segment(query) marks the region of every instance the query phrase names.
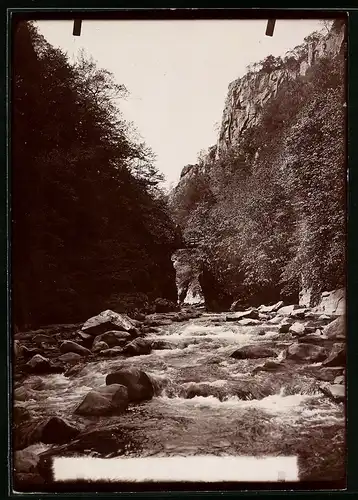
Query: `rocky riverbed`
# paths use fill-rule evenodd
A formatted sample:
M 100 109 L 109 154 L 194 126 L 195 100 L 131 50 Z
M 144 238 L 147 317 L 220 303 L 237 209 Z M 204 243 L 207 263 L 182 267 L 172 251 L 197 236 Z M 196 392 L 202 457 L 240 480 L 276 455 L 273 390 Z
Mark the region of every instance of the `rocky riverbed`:
M 14 391 L 14 486 L 17 491 L 41 491 L 56 490 L 51 477 L 51 457 L 87 455 L 95 457 L 154 457 L 207 455 L 298 456 L 300 481 L 340 481 L 345 475 L 345 316 L 321 315 L 306 307 L 275 305 L 242 311 L 214 314 L 192 309 L 131 318 L 108 311 L 80 325 L 56 325 L 40 331 L 15 334 Z

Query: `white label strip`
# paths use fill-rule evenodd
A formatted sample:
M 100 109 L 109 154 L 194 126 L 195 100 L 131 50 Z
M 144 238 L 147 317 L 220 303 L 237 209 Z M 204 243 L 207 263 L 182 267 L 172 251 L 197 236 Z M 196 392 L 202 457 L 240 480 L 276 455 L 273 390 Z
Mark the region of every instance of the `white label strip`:
M 54 481 L 74 481 L 78 480 L 112 482 L 203 482 L 259 482 L 298 481 L 298 465 L 296 456 L 282 457 L 234 457 L 200 456 L 180 457 L 120 458 L 105 459 L 88 457 L 60 457 L 54 458 L 53 465 Z

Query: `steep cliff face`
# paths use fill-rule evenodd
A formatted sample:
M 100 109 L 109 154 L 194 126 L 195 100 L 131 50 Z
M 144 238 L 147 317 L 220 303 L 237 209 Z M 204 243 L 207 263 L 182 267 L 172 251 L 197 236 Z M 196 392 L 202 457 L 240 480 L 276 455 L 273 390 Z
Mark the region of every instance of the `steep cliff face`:
M 345 105 L 344 73 L 345 69 L 345 26 L 335 23 L 327 35 L 313 34 L 306 38 L 303 44 L 289 52 L 283 59 L 270 56 L 250 69 L 246 75 L 230 84 L 224 110 L 218 141 L 197 164 L 184 166 L 178 185 L 170 192 L 169 201 L 174 218 L 181 228 L 185 239 L 195 238 L 199 244 L 211 284 L 208 288 L 215 290 L 213 303 L 220 290 L 225 293 L 219 303 L 240 297 L 245 304 L 282 298 L 296 301 L 303 284 L 310 289 L 313 302 L 323 291 L 343 287 L 344 249 L 345 129 L 344 125 Z
M 299 76 L 305 76 L 311 67 L 321 57 L 331 57 L 337 54 L 342 50 L 344 39 L 344 28 L 337 31 L 332 31 L 321 38 L 313 37 L 302 50 L 287 56 L 286 62 L 282 62 L 281 67 L 275 69 L 275 61 L 256 72 L 249 73 L 231 83 L 229 87 L 222 118 L 222 123 L 217 146 L 217 157 L 231 146 L 238 142 L 243 133 L 249 128 L 258 124 L 260 120 L 264 106 L 270 99 L 276 97 L 279 87 L 289 80 L 295 79 Z

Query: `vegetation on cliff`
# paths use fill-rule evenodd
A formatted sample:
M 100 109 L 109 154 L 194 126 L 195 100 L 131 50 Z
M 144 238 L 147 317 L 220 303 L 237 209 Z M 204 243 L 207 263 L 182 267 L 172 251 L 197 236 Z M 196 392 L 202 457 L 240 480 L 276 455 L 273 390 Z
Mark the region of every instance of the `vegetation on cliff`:
M 144 144 L 134 140 L 129 126 L 121 117 L 117 104 L 126 94 L 125 86 L 116 84 L 111 74 L 98 68 L 94 62 L 82 55 L 75 64 L 71 64 L 64 53 L 48 44 L 32 23 L 20 22 L 15 29 L 13 51 L 12 122 L 12 246 L 13 319 L 19 328 L 50 323 L 79 321 L 109 307 L 119 311 L 130 309 L 156 297 L 163 297 L 176 300 L 175 277 L 170 257 L 174 249 L 178 247 L 178 233 L 168 214 L 164 199 L 158 188 L 160 176 L 153 165 L 153 155 Z
M 224 308 L 234 299 L 241 299 L 245 304 L 271 301 L 281 298 L 297 300 L 299 290 L 303 287 L 312 289 L 313 299 L 322 291 L 344 286 L 345 246 L 345 189 L 346 179 L 345 156 L 345 117 L 344 54 L 338 53 L 333 57 L 319 57 L 305 74 L 285 81 L 264 105 L 259 124 L 247 129 L 238 142 L 214 160 L 207 161 L 205 169 L 199 168 L 190 172 L 172 194 L 171 203 L 174 215 L 188 239 L 194 235 L 198 238 L 205 272 L 217 288 L 226 291 L 218 300 Z M 291 63 L 289 57 L 282 65 Z

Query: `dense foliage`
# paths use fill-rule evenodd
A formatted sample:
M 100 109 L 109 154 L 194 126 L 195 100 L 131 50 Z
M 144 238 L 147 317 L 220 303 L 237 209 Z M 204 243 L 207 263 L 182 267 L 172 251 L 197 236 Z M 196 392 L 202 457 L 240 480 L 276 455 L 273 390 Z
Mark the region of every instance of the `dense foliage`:
M 127 94 L 125 87 L 117 84 L 111 74 L 98 68 L 95 63 L 82 54 L 75 64 L 71 64 L 64 53 L 48 44 L 32 23 L 22 22 L 16 26 L 14 38 L 12 103 L 12 267 L 14 322 L 19 328 L 57 322 L 80 321 L 109 307 L 119 310 L 132 309 L 159 296 L 176 300 L 175 278 L 170 257 L 172 252 L 180 243 L 180 237 L 167 212 L 165 201 L 158 188 L 160 176 L 153 165 L 153 155 L 144 144 L 135 141 L 129 125 L 122 119 L 118 107 L 119 100 Z
M 305 75 L 287 79 L 263 107 L 259 124 L 245 131 L 239 142 L 216 160 L 207 162 L 204 170 L 197 167 L 197 174 L 185 176 L 171 197 L 174 214 L 186 237 L 194 233 L 200 235 L 200 247 L 204 268 L 220 289 L 226 291 L 225 308 L 230 300 L 239 299 L 246 304 L 269 302 L 279 299 L 298 300 L 298 291 L 303 288 L 311 288 L 313 300 L 324 290 L 330 290 L 344 285 L 345 249 L 345 119 L 344 58 L 341 53 L 333 57 L 320 57 Z M 269 56 L 261 66 L 261 71 L 275 71 L 277 61 Z M 279 63 L 283 69 L 292 69 L 291 55 Z M 311 43 L 311 36 L 296 52 L 307 53 L 307 43 Z M 198 177 L 205 188 L 195 189 Z M 203 190 L 204 196 L 197 196 Z

